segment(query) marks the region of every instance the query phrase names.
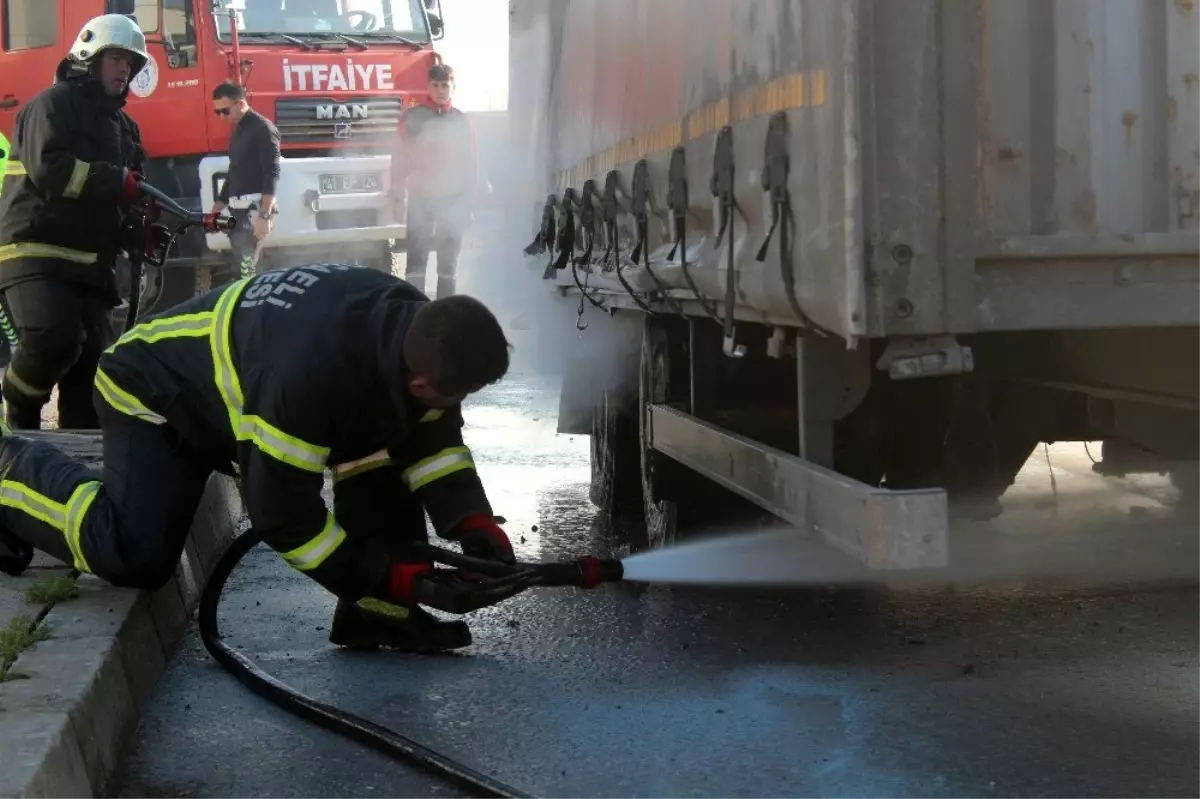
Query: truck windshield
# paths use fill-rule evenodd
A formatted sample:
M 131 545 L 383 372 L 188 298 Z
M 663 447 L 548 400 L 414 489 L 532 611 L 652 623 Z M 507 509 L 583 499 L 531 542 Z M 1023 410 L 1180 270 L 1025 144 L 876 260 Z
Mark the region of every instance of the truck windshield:
M 259 35 L 266 39 L 281 42 L 298 39 L 308 42 L 340 34 L 372 42 L 405 41 L 412 43 L 429 43 L 431 39 L 421 0 L 225 0 L 220 6 L 237 14 L 239 36 L 254 39 Z M 230 23 L 227 14 L 219 11 L 214 16 L 219 39 L 230 41 Z

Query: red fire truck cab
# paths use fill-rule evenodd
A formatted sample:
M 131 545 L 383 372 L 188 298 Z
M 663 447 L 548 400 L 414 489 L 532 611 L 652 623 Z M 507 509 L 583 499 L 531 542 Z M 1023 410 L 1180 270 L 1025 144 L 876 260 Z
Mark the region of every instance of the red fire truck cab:
M 392 242 L 404 240 L 404 226 L 394 219 L 388 202 L 390 149 L 401 110 L 425 93 L 428 69 L 438 57 L 432 44 L 444 34 L 440 0 L 0 0 L 0 131 L 11 138 L 13 122 L 24 103 L 53 82 L 56 67 L 86 20 L 106 12 L 131 14 L 146 33 L 151 60 L 133 82 L 127 110 L 138 123 L 150 158 L 146 178 L 189 208 L 208 209 L 219 192 L 228 167 L 226 123 L 212 112 L 212 89 L 223 80 L 238 79 L 245 85 L 252 107 L 272 120 L 280 130 L 283 159 L 277 194 L 279 214 L 262 256 L 270 264 L 334 259 L 390 270 Z M 198 233 L 178 243 L 161 275 L 150 270 L 143 303 L 145 313 L 209 288 L 210 267 L 228 259 L 228 237 Z

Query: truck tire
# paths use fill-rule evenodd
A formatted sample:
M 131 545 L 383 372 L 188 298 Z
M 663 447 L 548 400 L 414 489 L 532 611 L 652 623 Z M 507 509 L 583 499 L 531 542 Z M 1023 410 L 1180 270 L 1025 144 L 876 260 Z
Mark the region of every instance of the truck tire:
M 777 519 L 713 480 L 652 449 L 651 405 L 662 404 L 683 410 L 689 410 L 691 395 L 691 362 L 689 321 L 681 317 L 660 316 L 646 319 L 643 329 L 638 387 L 641 494 L 646 537 L 644 545 L 650 548 L 669 546 L 697 534 L 723 529 L 752 529 L 763 524 L 778 524 Z
M 619 391 L 614 387 L 595 380 L 592 387 L 591 466 L 590 500 L 600 510 L 614 518 L 639 517 L 642 512 L 642 492 L 640 476 L 638 415 L 637 397 Z
M 1068 397 L 1064 392 L 1045 391 L 1033 386 L 997 380 L 932 378 L 927 380 L 890 384 L 885 458 L 886 486 L 892 489 L 912 489 L 942 486 L 947 490 L 953 514 L 983 520 L 1000 513 L 999 501 L 1039 443 L 1053 437 Z
M 690 395 L 687 320 L 675 317 L 646 318 L 643 330 L 638 387 L 639 446 L 642 508 L 645 527 L 645 546 L 652 549 L 672 545 L 705 522 L 723 517 L 731 508 L 729 500 L 733 496 L 721 486 L 653 449 L 650 420 L 650 407 L 655 404 L 667 404 L 685 408 Z
M 639 469 L 646 535 L 645 544 L 650 548 L 669 546 L 677 539 L 680 509 L 677 502 L 660 497 L 671 468 L 668 458 L 652 449 L 650 431 L 650 405 L 668 401 L 670 394 L 669 378 L 670 372 L 670 349 L 666 333 L 648 319 L 644 331 L 640 364 L 639 391 Z

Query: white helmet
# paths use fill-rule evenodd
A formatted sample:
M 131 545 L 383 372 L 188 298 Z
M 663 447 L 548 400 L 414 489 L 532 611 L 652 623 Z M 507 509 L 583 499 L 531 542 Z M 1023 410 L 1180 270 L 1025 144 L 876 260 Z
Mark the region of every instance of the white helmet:
M 108 14 L 93 18 L 82 27 L 69 52 L 69 58 L 81 64 L 88 64 L 105 50 L 118 49 L 130 52 L 135 57 L 130 80 L 143 69 L 149 58 L 145 35 L 134 20 L 124 14 Z

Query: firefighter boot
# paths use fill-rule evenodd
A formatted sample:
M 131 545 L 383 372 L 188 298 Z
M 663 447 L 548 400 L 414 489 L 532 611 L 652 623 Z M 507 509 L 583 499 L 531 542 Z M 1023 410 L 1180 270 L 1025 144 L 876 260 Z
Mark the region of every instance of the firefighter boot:
M 380 647 L 415 653 L 432 653 L 465 647 L 472 643 L 471 632 L 464 621 L 442 621 L 417 606 L 408 607 L 389 603 L 373 598 L 365 598 L 356 602 L 339 598 L 332 623 L 329 640 L 336 645 L 354 649 L 372 649 Z
M 4 401 L 5 421 L 10 428 L 14 429 L 37 430 L 41 429 L 41 417 L 42 407 L 50 398 L 50 394 L 36 396 L 27 394 L 17 388 L 11 378 L 11 370 L 6 370 L 0 388 L 0 394 Z
M 19 576 L 29 567 L 34 555 L 34 548 L 29 544 L 11 533 L 0 530 L 0 571 L 11 576 Z M 11 435 L 12 431 L 3 420 L 4 405 L 0 403 L 0 437 Z

